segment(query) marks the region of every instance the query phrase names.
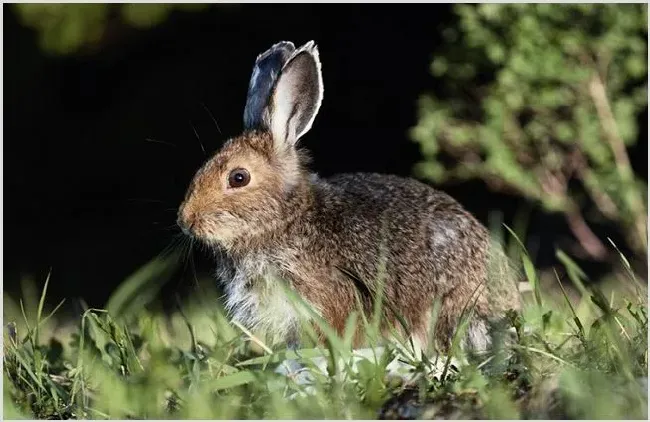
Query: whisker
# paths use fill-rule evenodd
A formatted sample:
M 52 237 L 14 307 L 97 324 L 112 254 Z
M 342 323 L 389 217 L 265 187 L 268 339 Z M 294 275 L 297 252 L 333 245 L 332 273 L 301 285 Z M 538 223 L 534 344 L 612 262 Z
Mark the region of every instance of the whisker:
M 159 256 L 164 257 L 168 256 L 169 254 L 173 252 L 177 249 L 179 245 L 184 239 L 182 233 L 177 233 L 176 235 L 172 236 L 172 239 L 168 245 L 163 249 L 159 255 Z
M 151 224 L 154 225 L 158 226 L 157 228 L 161 230 L 174 231 L 178 230 L 178 226 L 175 224 L 166 224 L 163 222 L 156 221 L 152 221 Z M 164 224 L 166 225 L 161 225 Z
M 178 230 L 178 226 L 175 224 L 171 224 L 161 227 L 160 228 L 160 229 L 165 230 Z
M 191 251 L 190 253 L 190 256 L 191 264 L 195 286 L 198 289 L 196 290 L 200 290 L 200 284 L 198 280 L 194 259 L 194 255 Z
M 177 147 L 176 145 L 169 142 L 163 141 L 158 140 L 150 138 L 145 138 L 145 140 L 146 142 L 157 143 L 174 147 L 174 148 L 178 148 Z
M 191 252 L 192 247 L 192 243 L 193 243 L 191 238 L 185 237 L 184 241 L 183 262 L 184 264 L 183 269 L 184 273 L 187 269 L 188 264 L 189 260 L 189 256 Z
M 207 154 L 203 145 L 201 141 L 200 140 L 198 133 L 193 124 L 192 121 L 189 121 L 191 127 L 199 143 L 204 154 L 205 155 L 207 156 Z
M 141 202 L 160 203 L 165 203 L 165 201 L 155 199 L 143 198 L 128 198 L 125 200 L 134 202 L 137 201 Z
M 188 248 L 187 258 L 190 263 L 193 263 L 193 258 L 192 258 L 195 245 L 195 242 L 193 238 L 190 238 Z
M 185 264 L 179 277 L 177 283 L 176 288 L 178 289 L 183 281 L 183 277 L 185 273 L 186 269 L 186 259 L 185 259 L 188 241 L 187 236 L 180 232 L 174 235 L 174 239 L 177 245 L 176 251 L 178 251 L 177 255 L 180 262 L 181 260 Z
M 201 102 L 201 104 L 206 111 L 210 116 L 214 123 L 220 135 L 224 135 L 223 134 L 214 116 L 203 102 Z

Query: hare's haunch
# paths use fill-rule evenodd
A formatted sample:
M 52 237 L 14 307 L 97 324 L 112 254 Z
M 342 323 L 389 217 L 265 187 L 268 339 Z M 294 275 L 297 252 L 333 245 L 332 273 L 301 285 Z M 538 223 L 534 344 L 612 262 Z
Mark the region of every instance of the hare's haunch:
M 384 296 L 385 329 L 401 327 L 395 312 L 404 318 L 415 341 L 423 347 L 435 339 L 443 349 L 448 346 L 463 310 L 474 309 L 465 344 L 482 349 L 489 343 L 488 323 L 505 315 L 506 309 L 519 307 L 519 293 L 507 260 L 498 246 L 492 244 L 487 229 L 450 196 L 412 179 L 376 174 L 342 174 L 325 179 L 309 172 L 307 154 L 296 143 L 310 129 L 323 99 L 323 84 L 317 47 L 312 41 L 297 49 L 291 42 L 280 42 L 257 57 L 250 82 L 244 117 L 244 132 L 226 143 L 195 175 L 179 210 L 178 224 L 186 234 L 213 248 L 220 258 L 218 274 L 226 292 L 226 305 L 232 317 L 252 330 L 263 330 L 276 341 L 294 341 L 298 338 L 299 316 L 278 280 L 282 280 L 333 327 L 342 334 L 348 315 L 361 306 L 363 312 L 371 315 L 376 295 L 381 288 Z M 437 299 L 440 306 L 435 327 L 430 327 L 432 306 Z M 363 343 L 363 336 L 359 335 L 356 342 Z

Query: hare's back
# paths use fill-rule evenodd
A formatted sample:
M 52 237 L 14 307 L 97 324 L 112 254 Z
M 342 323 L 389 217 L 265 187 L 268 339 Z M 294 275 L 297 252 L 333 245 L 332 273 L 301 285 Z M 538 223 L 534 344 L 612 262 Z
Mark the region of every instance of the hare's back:
M 475 249 L 486 240 L 487 231 L 483 225 L 459 203 L 447 194 L 416 180 L 397 176 L 372 173 L 352 173 L 337 175 L 326 180 L 333 192 L 333 198 L 322 205 L 322 210 L 338 221 L 339 230 L 357 234 L 356 239 L 359 243 L 380 241 L 369 234 L 377 232 L 378 225 L 388 225 L 388 236 L 400 250 L 413 249 L 413 253 L 423 254 L 422 259 L 429 259 L 428 254 L 456 256 L 462 251 L 469 254 L 469 249 Z
M 395 298 L 403 298 L 404 302 L 393 303 L 401 309 L 412 306 L 417 296 L 428 302 L 432 295 L 450 291 L 461 284 L 470 285 L 470 290 L 485 276 L 484 256 L 488 238 L 486 228 L 450 196 L 419 181 L 398 176 L 369 173 L 339 174 L 325 181 L 333 194 L 319 205 L 323 221 L 333 222 L 325 224 L 326 236 L 337 243 L 331 247 L 345 252 L 340 258 L 347 267 L 354 268 L 361 278 L 376 279 L 376 257 L 387 252 L 386 270 L 389 293 Z
M 511 266 L 499 246 L 490 252 L 489 230 L 458 202 L 447 194 L 416 180 L 390 175 L 356 173 L 337 175 L 326 180 L 334 193 L 329 202 L 320 203 L 322 211 L 329 214 L 329 221 L 337 221 L 330 236 L 337 241 L 336 248 L 346 251 L 344 258 L 345 264 L 372 280 L 376 267 L 366 263 L 373 263 L 380 243 L 388 245 L 389 258 L 387 264 L 389 272 L 388 287 L 396 301 L 395 305 L 403 309 L 413 306 L 416 296 L 429 300 L 432 295 L 454 291 L 460 301 L 469 300 L 478 284 L 486 280 L 490 271 L 498 271 L 488 288 L 491 305 L 482 302 L 480 312 L 487 313 L 492 310 L 519 306 Z M 498 265 L 487 265 L 493 258 Z M 423 280 L 436 280 L 432 283 L 422 283 Z
M 451 218 L 455 215 L 462 217 L 470 216 L 457 201 L 447 194 L 417 180 L 398 176 L 374 173 L 347 173 L 336 175 L 326 179 L 351 206 L 353 204 L 362 208 L 369 205 L 373 210 L 385 212 L 387 208 L 403 214 L 410 217 L 427 215 L 431 218 L 431 213 L 442 214 Z

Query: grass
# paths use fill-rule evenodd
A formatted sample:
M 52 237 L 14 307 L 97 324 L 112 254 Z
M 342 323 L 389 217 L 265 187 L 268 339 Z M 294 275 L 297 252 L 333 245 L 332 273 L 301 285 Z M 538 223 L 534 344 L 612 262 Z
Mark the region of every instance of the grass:
M 159 419 L 370 419 L 381 418 L 516 419 L 521 418 L 644 419 L 648 417 L 647 384 L 648 369 L 647 318 L 647 292 L 622 257 L 632 289 L 622 294 L 620 288 L 608 294 L 586 286 L 583 272 L 562 252 L 557 256 L 565 268 L 575 297 L 569 298 L 568 288 L 558 281 L 559 288 L 546 291 L 526 254 L 522 255 L 526 276 L 532 281 L 533 291 L 522 313 L 509 312 L 508 320 L 516 332 L 516 340 L 508 344 L 497 342 L 489 355 L 478 358 L 464 356 L 457 348 L 452 353 L 456 359 L 467 358 L 468 364 L 458 367 L 445 362 L 444 376 L 427 376 L 434 362 L 413 359 L 406 347 L 387 346 L 387 353 L 377 358 L 362 358 L 352 367 L 351 335 L 338 336 L 322 327 L 329 334 L 324 346 L 293 351 L 271 347 L 253 333 L 229 322 L 218 305 L 216 295 L 202 293 L 169 316 L 144 307 L 156 294 L 151 279 L 164 273 L 166 262 L 153 261 L 115 292 L 106 309 L 87 309 L 80 320 L 68 327 L 68 335 L 53 333 L 56 315 L 46 311 L 47 282 L 39 299 L 31 298 L 17 305 L 5 296 L 4 363 L 4 418 Z M 310 396 L 305 394 L 305 386 L 273 371 L 288 356 L 313 367 L 312 358 L 320 356 L 327 364 L 327 374 L 316 373 Z M 392 357 L 411 363 L 411 372 L 406 379 L 385 374 Z M 133 285 L 145 286 L 143 299 Z M 372 332 L 374 320 L 367 324 Z

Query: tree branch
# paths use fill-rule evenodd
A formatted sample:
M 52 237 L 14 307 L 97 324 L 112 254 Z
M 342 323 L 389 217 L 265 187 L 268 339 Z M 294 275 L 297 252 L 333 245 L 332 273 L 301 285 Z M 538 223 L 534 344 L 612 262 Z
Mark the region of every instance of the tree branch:
M 569 227 L 578 241 L 580 245 L 590 257 L 598 260 L 602 260 L 607 257 L 608 252 L 604 245 L 593 232 L 586 223 L 581 213 L 575 205 L 567 209 L 564 214 Z
M 613 152 L 617 169 L 622 180 L 627 183 L 634 184 L 634 177 L 626 147 L 618 132 L 618 128 L 607 95 L 604 83 L 596 72 L 589 82 L 589 92 L 596 108 L 606 138 Z M 647 250 L 647 227 L 646 225 L 647 213 L 640 197 L 635 193 L 629 196 L 629 206 L 633 216 L 636 233 L 636 242 L 632 239 L 632 243 L 635 243 L 645 250 Z

